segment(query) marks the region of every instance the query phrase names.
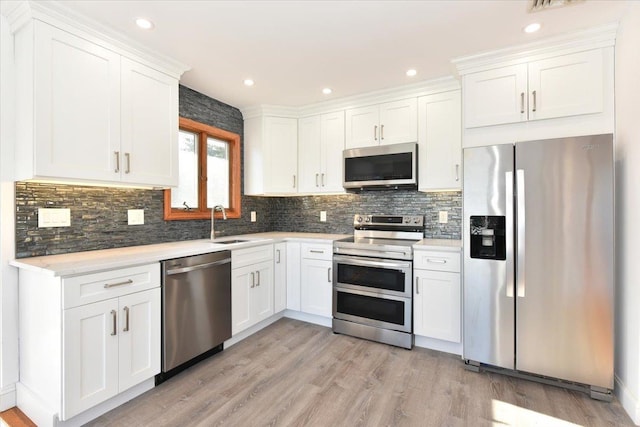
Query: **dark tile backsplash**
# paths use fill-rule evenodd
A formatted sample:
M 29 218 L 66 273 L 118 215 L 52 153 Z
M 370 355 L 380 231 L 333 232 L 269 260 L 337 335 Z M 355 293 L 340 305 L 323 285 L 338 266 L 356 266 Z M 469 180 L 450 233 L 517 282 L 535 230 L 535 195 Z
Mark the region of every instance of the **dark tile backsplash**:
M 177 241 L 208 238 L 210 231 L 209 220 L 163 221 L 163 191 L 36 183 L 18 182 L 16 186 L 16 257 L 20 258 Z M 461 234 L 461 192 L 433 193 L 421 193 L 414 191 L 378 191 L 359 194 L 268 198 L 242 195 L 242 218 L 216 222 L 216 228 L 223 236 L 271 231 L 337 233 L 352 234 L 353 214 L 360 213 L 425 215 L 425 237 L 459 239 Z M 239 110 L 180 85 L 179 92 L 179 111 L 182 116 L 243 135 L 243 118 Z M 71 227 L 38 228 L 37 210 L 47 208 L 69 208 L 71 212 Z M 127 226 L 127 209 L 144 209 L 144 225 Z M 448 224 L 437 224 L 439 210 L 448 210 Z M 327 211 L 327 222 L 319 222 L 320 211 Z M 250 211 L 256 211 L 258 220 L 254 223 L 250 222 Z

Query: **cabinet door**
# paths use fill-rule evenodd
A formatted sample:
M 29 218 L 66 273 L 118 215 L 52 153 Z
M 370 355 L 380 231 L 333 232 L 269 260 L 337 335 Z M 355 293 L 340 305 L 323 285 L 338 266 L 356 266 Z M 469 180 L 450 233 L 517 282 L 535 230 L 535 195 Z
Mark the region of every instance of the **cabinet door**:
M 119 180 L 119 174 L 116 170 L 116 152 L 120 151 L 120 55 L 95 44 L 43 23 L 37 22 L 35 39 L 34 88 L 35 120 L 34 128 L 35 140 L 35 175 L 42 177 L 65 178 L 88 180 Z
M 346 110 L 346 116 L 345 120 L 346 130 L 345 148 L 352 148 L 365 147 L 379 144 L 379 108 L 376 104 L 372 106 L 364 107 Z
M 136 62 L 122 58 L 122 133 L 121 160 L 122 180 L 126 182 L 159 186 L 178 186 L 178 81 L 173 78 Z
M 253 265 L 232 269 L 232 336 L 248 328 L 252 323 L 250 301 L 250 293 L 255 286 L 255 270 Z
M 457 190 L 461 188 L 461 175 L 462 171 L 461 158 L 461 109 L 460 90 L 420 97 L 418 102 L 419 120 L 419 191 Z
M 275 243 L 274 248 L 274 313 L 278 313 L 286 309 L 287 297 L 287 260 L 286 243 Z
M 604 107 L 603 100 L 603 56 L 602 49 L 595 50 L 557 57 L 530 63 L 528 68 L 529 88 L 529 120 L 544 119 L 602 112 Z
M 469 128 L 518 122 L 527 120 L 527 64 L 521 64 L 464 75 L 464 119 L 465 127 Z
M 380 105 L 380 121 L 379 138 L 380 144 L 393 144 L 411 142 L 416 142 L 418 138 L 417 121 L 417 98 L 412 98 L 383 104 Z
M 265 154 L 267 160 L 265 193 L 288 194 L 297 192 L 298 183 L 297 168 L 297 119 L 270 117 L 265 117 L 265 136 L 267 148 Z
M 255 287 L 250 290 L 250 316 L 252 325 L 270 317 L 274 312 L 273 261 L 269 261 L 258 264 L 254 266 L 255 276 Z
M 119 393 L 152 377 L 160 372 L 161 337 L 161 311 L 160 307 L 161 301 L 161 292 L 160 288 L 153 289 L 124 296 L 119 298 Z
M 342 154 L 345 147 L 345 119 L 343 110 L 335 113 L 323 114 L 321 118 L 321 156 L 322 162 L 320 182 L 322 192 L 345 192 L 342 186 L 343 172 L 343 158 Z
M 297 242 L 286 242 L 287 285 L 287 298 L 286 305 L 287 309 L 300 311 L 301 291 L 301 244 Z
M 118 310 L 118 298 L 102 301 L 73 308 L 64 311 L 63 340 L 63 407 L 62 419 L 67 419 L 118 394 L 118 346 L 119 330 L 117 322 Z
M 321 151 L 321 116 L 313 116 L 298 120 L 298 154 L 299 180 L 298 191 L 302 193 L 314 193 L 321 192 Z
M 332 316 L 332 261 L 312 259 L 302 259 L 301 266 L 301 311 L 312 314 L 328 317 Z
M 460 273 L 454 273 L 415 269 L 414 296 L 414 334 L 426 337 L 455 342 L 460 342 L 461 326 L 461 312 Z

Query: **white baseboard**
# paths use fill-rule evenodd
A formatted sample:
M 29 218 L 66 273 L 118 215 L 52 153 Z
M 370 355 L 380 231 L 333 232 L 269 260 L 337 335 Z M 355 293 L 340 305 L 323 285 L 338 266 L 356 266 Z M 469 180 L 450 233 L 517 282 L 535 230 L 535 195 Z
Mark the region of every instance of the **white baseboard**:
M 457 343 L 446 341 L 436 339 L 417 335 L 414 335 L 414 344 L 416 347 L 420 347 L 453 354 L 460 356 L 462 355 L 462 343 Z
M 615 393 L 618 399 L 625 410 L 629 415 L 634 423 L 638 426 L 640 426 L 640 401 L 639 397 L 634 395 L 618 376 L 615 376 Z
M 235 335 L 231 338 L 224 342 L 224 348 L 228 348 L 237 343 L 252 335 L 283 317 L 283 312 L 274 314 L 270 317 Z
M 0 411 L 4 411 L 13 407 L 16 406 L 16 393 L 15 384 L 0 389 Z
M 331 328 L 332 326 L 332 319 L 330 316 L 329 318 L 322 316 L 300 312 L 300 311 L 291 310 L 287 309 L 284 313 L 284 317 L 290 318 L 314 324 Z

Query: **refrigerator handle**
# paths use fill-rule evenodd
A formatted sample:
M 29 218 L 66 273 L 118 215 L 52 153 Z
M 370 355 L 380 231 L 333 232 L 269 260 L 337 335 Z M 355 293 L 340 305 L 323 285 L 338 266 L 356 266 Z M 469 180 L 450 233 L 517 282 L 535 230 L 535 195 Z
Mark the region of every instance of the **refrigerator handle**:
M 513 189 L 513 171 L 505 172 L 505 203 L 506 211 L 505 220 L 506 236 L 505 246 L 507 263 L 506 266 L 506 297 L 510 298 L 514 298 L 514 260 L 513 239 L 510 235 L 514 229 L 514 217 L 513 200 L 514 196 Z
M 517 246 L 517 267 L 516 272 L 517 294 L 518 297 L 525 297 L 525 224 L 525 183 L 524 170 L 519 168 L 516 172 L 517 208 L 516 219 L 517 217 L 517 234 L 516 238 Z

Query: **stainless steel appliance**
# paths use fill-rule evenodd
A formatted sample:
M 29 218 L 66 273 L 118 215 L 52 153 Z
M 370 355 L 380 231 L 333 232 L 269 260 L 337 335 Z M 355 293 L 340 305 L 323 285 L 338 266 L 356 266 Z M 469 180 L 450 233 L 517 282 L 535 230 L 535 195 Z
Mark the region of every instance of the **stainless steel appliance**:
M 333 331 L 411 349 L 413 345 L 412 322 L 412 264 L 413 254 L 412 245 L 423 238 L 424 222 L 421 216 L 354 215 L 354 237 L 334 241 L 333 272 Z
M 384 145 L 343 150 L 343 187 L 349 191 L 355 191 L 377 189 L 417 188 L 418 179 L 417 154 L 417 144 L 413 143 Z
M 156 380 L 160 382 L 203 358 L 222 350 L 224 341 L 231 337 L 231 251 L 222 251 L 213 253 L 162 261 L 162 372 Z
M 464 149 L 464 283 L 463 296 L 464 312 L 463 353 L 468 365 L 507 368 L 511 374 L 532 374 L 534 379 L 552 378 L 590 392 L 593 398 L 609 399 L 613 388 L 614 274 L 614 202 L 613 137 L 609 134 Z

